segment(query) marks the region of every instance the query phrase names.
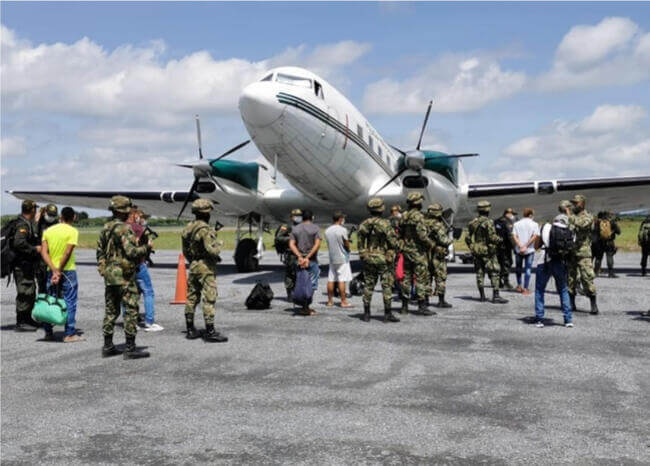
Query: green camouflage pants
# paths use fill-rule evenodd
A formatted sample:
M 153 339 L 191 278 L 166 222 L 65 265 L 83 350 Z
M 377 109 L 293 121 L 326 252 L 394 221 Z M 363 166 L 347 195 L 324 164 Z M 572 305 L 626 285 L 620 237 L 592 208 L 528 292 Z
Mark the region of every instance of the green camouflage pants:
M 402 281 L 402 296 L 407 299 L 410 295 L 411 284 L 415 278 L 415 291 L 418 300 L 424 300 L 427 295 L 427 287 L 430 283 L 428 269 L 428 263 L 424 257 L 423 260 L 415 262 L 410 260 L 404 255 L 404 277 Z
M 31 316 L 31 312 L 34 306 L 36 295 L 36 283 L 33 269 L 30 267 L 15 267 L 13 274 L 17 293 L 16 300 L 16 311 L 17 315 L 26 316 Z
M 576 295 L 578 282 L 582 283 L 582 287 L 587 296 L 596 296 L 596 290 L 594 282 L 595 274 L 590 257 L 571 257 L 569 261 L 569 268 L 568 285 L 569 293 L 575 296 Z
M 487 273 L 491 282 L 493 289 L 499 291 L 500 269 L 496 255 L 490 256 L 473 256 L 478 289 L 479 288 L 484 288 L 484 279 L 485 273 Z
M 504 284 L 509 283 L 509 276 L 510 270 L 513 264 L 512 250 L 508 248 L 509 249 L 497 249 L 497 257 L 499 265 L 500 271 L 500 283 Z
M 121 311 L 121 304 L 124 304 L 125 309 L 124 326 L 124 332 L 126 336 L 135 336 L 137 332 L 138 306 L 139 296 L 137 286 L 135 282 L 129 282 L 128 286 L 113 285 L 105 287 L 105 312 L 103 322 L 103 332 L 104 336 L 113 336 L 115 323 Z
M 215 311 L 215 307 L 217 296 L 217 292 L 216 277 L 214 273 L 194 273 L 190 272 L 188 279 L 188 288 L 187 299 L 185 309 L 185 315 L 194 316 L 196 306 L 202 301 L 203 303 L 203 312 L 205 324 L 214 324 Z
M 285 272 L 284 283 L 285 289 L 292 291 L 295 287 L 297 270 L 296 265 L 297 261 L 294 255 L 291 252 L 291 257 L 289 257 L 284 261 L 285 265 Z
M 377 281 L 381 281 L 383 301 L 385 305 L 390 305 L 392 297 L 392 289 L 394 282 L 393 269 L 392 265 L 386 264 L 379 264 L 363 263 L 363 270 L 364 285 L 363 296 L 363 301 L 364 305 L 369 305 L 371 302 L 373 292 Z
M 433 261 L 433 265 L 431 273 L 436 285 L 436 295 L 444 295 L 446 291 L 447 269 L 447 263 L 445 257 L 439 258 L 434 256 Z

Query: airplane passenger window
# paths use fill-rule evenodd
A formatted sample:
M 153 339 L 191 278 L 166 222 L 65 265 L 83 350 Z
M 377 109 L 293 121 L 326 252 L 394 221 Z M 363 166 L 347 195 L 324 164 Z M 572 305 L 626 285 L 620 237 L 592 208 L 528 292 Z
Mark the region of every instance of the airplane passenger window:
M 322 87 L 319 82 L 315 81 L 314 82 L 314 88 L 316 96 L 321 97 L 319 98 L 324 99 L 324 95 L 323 92 Z
M 373 141 L 374 143 L 372 136 L 369 136 L 369 146 L 372 152 L 373 150 L 374 152 Z
M 263 81 L 271 81 L 273 76 L 273 73 L 272 73 L 268 75 L 262 79 L 260 80 Z
M 378 154 L 381 158 L 383 155 L 382 147 L 379 144 L 378 147 Z
M 312 88 L 312 81 L 311 79 L 294 76 L 278 73 L 276 77 L 276 82 L 307 88 Z
M 357 133 L 359 137 L 363 139 L 363 128 L 359 125 L 357 125 Z

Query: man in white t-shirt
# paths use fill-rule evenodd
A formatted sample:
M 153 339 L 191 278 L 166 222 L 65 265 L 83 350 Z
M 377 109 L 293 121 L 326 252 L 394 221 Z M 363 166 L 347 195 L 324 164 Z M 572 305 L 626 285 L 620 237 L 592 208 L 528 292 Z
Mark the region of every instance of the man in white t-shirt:
M 529 286 L 535 250 L 534 244 L 540 233 L 540 229 L 538 223 L 533 220 L 534 211 L 530 208 L 525 208 L 523 214 L 524 218 L 514 223 L 512 234 L 515 246 L 517 290 L 525 295 L 530 294 Z M 522 265 L 523 267 L 524 280 L 522 288 Z
M 325 230 L 325 236 L 329 252 L 329 268 L 327 289 L 328 299 L 327 306 L 332 307 L 333 303 L 335 283 L 338 282 L 338 288 L 341 299 L 341 307 L 351 307 L 347 300 L 346 293 L 346 282 L 351 281 L 352 277 L 349 258 L 350 250 L 350 243 L 347 230 L 343 226 L 345 219 L 345 215 L 341 212 L 335 212 L 333 216 L 333 224 Z

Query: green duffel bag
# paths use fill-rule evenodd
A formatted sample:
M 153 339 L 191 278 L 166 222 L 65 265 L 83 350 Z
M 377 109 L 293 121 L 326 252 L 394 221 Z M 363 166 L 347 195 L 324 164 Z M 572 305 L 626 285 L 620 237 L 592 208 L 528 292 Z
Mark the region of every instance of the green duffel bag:
M 39 322 L 48 323 L 54 325 L 65 325 L 67 321 L 67 306 L 64 299 L 45 294 L 38 294 L 31 316 L 35 320 Z

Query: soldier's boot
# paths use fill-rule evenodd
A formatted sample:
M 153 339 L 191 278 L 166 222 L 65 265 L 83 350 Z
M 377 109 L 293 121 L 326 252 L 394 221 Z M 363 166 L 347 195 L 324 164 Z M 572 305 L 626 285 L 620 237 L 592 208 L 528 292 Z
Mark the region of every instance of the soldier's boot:
M 574 294 L 569 294 L 571 307 L 572 312 L 576 312 L 577 310 L 577 308 L 575 298 L 576 298 Z
M 16 314 L 16 324 L 14 330 L 17 332 L 33 332 L 37 331 L 38 325 L 35 321 L 32 320 L 30 316 L 26 313 L 21 312 Z
M 400 313 L 403 314 L 408 314 L 408 304 L 409 300 L 403 297 L 402 298 L 402 306 L 400 310 Z
M 599 311 L 596 300 L 596 295 L 591 295 L 590 297 L 589 295 L 590 303 L 590 314 L 594 315 L 599 314 Z
M 185 316 L 186 322 L 186 328 L 187 330 L 186 335 L 186 339 L 188 339 L 192 340 L 200 338 L 201 336 L 200 332 L 195 328 L 194 323 L 194 316 L 192 315 L 187 315 Z
M 483 287 L 480 287 L 479 290 L 480 298 L 478 299 L 482 302 L 488 301 L 485 295 L 485 292 Z
M 428 308 L 430 305 L 430 297 L 428 296 L 426 296 L 425 300 L 425 304 Z
M 290 288 L 286 288 L 286 292 L 287 300 L 288 302 L 292 302 L 293 298 L 292 299 L 293 294 L 293 290 Z
M 439 299 L 438 306 L 440 308 L 451 308 L 452 306 L 451 304 L 445 301 L 445 295 L 441 293 L 437 295 Z
M 395 322 L 400 322 L 400 319 L 399 319 L 392 313 L 390 300 L 389 302 L 384 302 L 384 323 Z
M 364 313 L 362 317 L 361 316 L 361 320 L 365 322 L 369 322 L 370 320 L 370 303 L 364 303 Z
M 615 274 L 613 269 L 612 268 L 608 268 L 608 278 L 618 278 L 618 275 Z
M 122 354 L 122 351 L 118 350 L 113 343 L 113 335 L 104 335 L 104 345 L 102 348 L 102 357 L 106 358 Z
M 642 267 L 641 270 L 641 276 L 645 276 L 647 275 L 646 268 L 647 267 Z
M 500 296 L 499 290 L 495 289 L 493 289 L 493 294 L 492 303 L 499 304 L 504 304 L 508 303 L 508 300 Z
M 426 301 L 423 299 L 418 301 L 418 312 L 420 315 L 427 316 L 432 316 L 438 314 L 434 311 L 432 311 L 427 308 Z
M 126 336 L 126 345 L 125 350 L 123 354 L 123 358 L 128 360 L 129 359 L 135 359 L 146 358 L 150 357 L 150 353 L 146 351 L 137 348 L 135 342 L 135 336 Z
M 206 330 L 204 334 L 204 340 L 207 342 L 214 342 L 218 343 L 227 342 L 228 338 L 224 335 L 222 335 L 214 329 L 214 324 L 206 324 Z

